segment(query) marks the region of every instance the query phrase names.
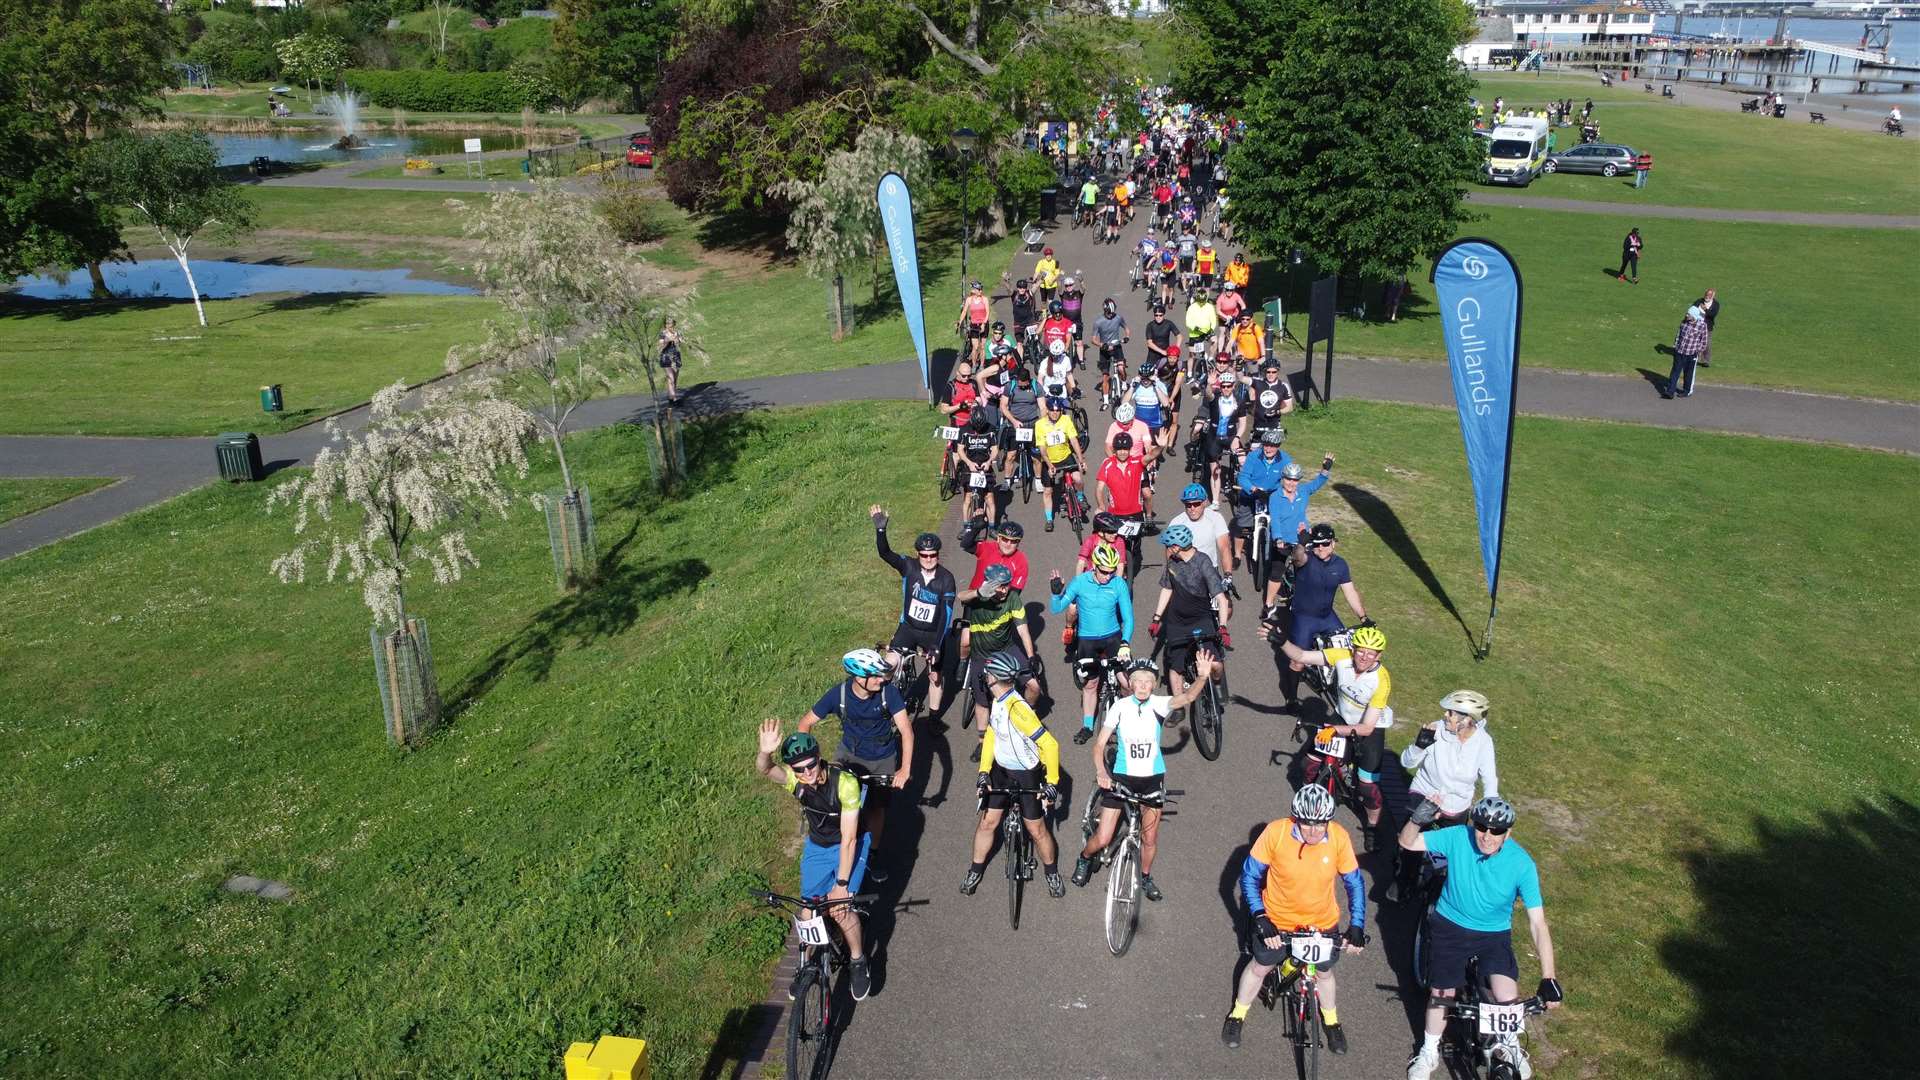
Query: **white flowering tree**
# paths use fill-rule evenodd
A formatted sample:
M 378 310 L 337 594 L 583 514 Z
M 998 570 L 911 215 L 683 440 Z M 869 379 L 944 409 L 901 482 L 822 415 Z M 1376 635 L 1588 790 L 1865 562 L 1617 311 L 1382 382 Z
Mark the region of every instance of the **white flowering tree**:
M 835 340 L 847 334 L 845 272 L 863 260 L 873 262 L 884 238 L 876 197 L 877 182 L 889 171 L 898 172 L 912 189 L 926 174 L 929 156 L 924 142 L 912 134 L 875 124 L 862 129 L 852 149 L 837 151 L 828 158 L 819 181 L 790 181 L 772 186 L 768 193 L 792 203 L 786 242 L 802 256 L 809 275 L 830 282 Z
M 526 476 L 530 417 L 518 406 L 495 395 L 489 380 L 473 377 L 453 386 L 424 388 L 410 407 L 407 386 L 397 382 L 374 395 L 365 427 L 351 433 L 329 420 L 331 444 L 319 450 L 308 473 L 278 484 L 269 496 L 268 509 L 291 508 L 296 546 L 272 561 L 271 570 L 285 583 L 304 581 L 310 572 L 323 568 L 326 579 L 358 582 L 374 621 L 375 656 L 390 733 L 397 742 L 410 743 L 436 723 L 440 706 L 422 623 L 407 612 L 407 582 L 422 568 L 439 584 L 460 580 L 464 570 L 479 565 L 467 542 L 465 523 L 482 511 L 505 516 L 513 498 L 505 474 Z

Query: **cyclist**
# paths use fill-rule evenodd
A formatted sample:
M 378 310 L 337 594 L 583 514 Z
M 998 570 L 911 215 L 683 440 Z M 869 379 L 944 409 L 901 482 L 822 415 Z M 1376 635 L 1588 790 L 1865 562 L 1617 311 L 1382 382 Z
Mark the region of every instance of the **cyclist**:
M 1143 332 L 1146 344 L 1147 360 L 1164 361 L 1170 348 L 1174 347 L 1178 329 L 1177 325 L 1167 318 L 1167 309 L 1165 303 L 1156 303 L 1153 308 L 1151 320 L 1147 323 Z
M 1186 201 L 1180 209 L 1180 229 L 1178 243 L 1178 251 L 1179 267 L 1183 288 L 1190 288 L 1192 284 L 1197 248 L 1197 237 L 1192 218 L 1194 210 L 1190 201 Z
M 992 700 L 988 683 L 983 674 L 986 665 L 996 657 L 1003 657 L 1023 672 L 1034 652 L 1029 630 L 1025 621 L 1025 602 L 1013 587 L 1013 573 L 1007 565 L 997 564 L 985 569 L 979 589 L 961 590 L 957 597 L 963 606 L 961 648 L 968 658 L 967 683 L 978 695 L 972 719 L 984 726 L 988 718 L 985 702 Z M 1027 690 L 1037 696 L 1039 684 L 1030 677 L 1025 681 Z
M 1218 330 L 1218 313 L 1212 302 L 1207 287 L 1201 286 L 1196 291 L 1185 313 L 1184 319 L 1187 332 L 1187 347 L 1190 352 L 1196 350 L 1204 351 L 1205 347 Z
M 1129 660 L 1134 620 L 1130 585 L 1118 574 L 1122 556 L 1116 547 L 1103 543 L 1094 546 L 1090 569 L 1076 575 L 1070 583 L 1063 583 L 1058 570 L 1050 573 L 1050 611 L 1062 615 L 1071 607 L 1078 612 L 1076 639 L 1069 659 L 1081 684 L 1083 724 L 1074 741 L 1082 745 L 1092 737 L 1098 687 L 1098 662 Z
M 1506 1004 L 1518 1000 L 1518 964 L 1512 948 L 1512 904 L 1517 897 L 1526 909 L 1531 937 L 1540 960 L 1541 977 L 1536 993 L 1549 1009 L 1558 1008 L 1564 994 L 1556 977 L 1556 957 L 1543 904 L 1537 866 L 1529 853 L 1509 836 L 1517 815 L 1512 805 L 1490 795 L 1472 805 L 1469 825 L 1457 825 L 1424 833 L 1411 820 L 1400 830 L 1399 847 L 1408 853 L 1429 852 L 1446 857 L 1447 877 L 1427 922 L 1426 979 L 1429 990 L 1422 1045 L 1408 1067 L 1407 1080 L 1430 1080 L 1439 1063 L 1439 1043 L 1445 1021 L 1445 1008 L 1464 983 L 1467 961 L 1478 958 L 1480 974 L 1488 980 L 1492 1002 Z M 1527 1056 L 1514 1037 L 1505 1036 L 1500 1047 L 1524 1079 L 1532 1075 Z
M 1154 442 L 1161 444 L 1160 432 L 1170 421 L 1173 405 L 1172 398 L 1167 385 L 1159 376 L 1159 364 L 1150 358 L 1140 366 L 1136 378 L 1128 389 L 1126 399 L 1132 406 L 1135 419 L 1146 425 Z M 1177 346 L 1170 346 L 1169 357 L 1177 357 Z
M 1163 231 L 1169 228 L 1172 210 L 1173 192 L 1171 187 L 1165 179 L 1159 179 L 1156 184 L 1153 193 L 1156 211 L 1156 226 Z
M 1054 299 L 1047 304 L 1048 316 L 1041 325 L 1040 346 L 1043 353 L 1052 354 L 1054 345 L 1058 343 L 1069 353 L 1076 347 L 1078 331 L 1074 321 L 1066 316 L 1064 302 Z
M 976 550 L 978 541 L 963 541 L 962 546 L 968 553 L 976 555 L 976 564 L 967 590 L 959 593 L 957 597 L 961 602 L 970 599 L 983 588 L 987 570 L 996 565 L 1005 565 L 1009 570 L 1011 587 L 1016 595 L 1023 592 L 1029 577 L 1029 565 L 1026 555 L 1019 550 L 1024 538 L 1024 528 L 1017 522 L 1009 520 L 1000 523 L 992 535 L 993 544 L 983 550 Z
M 1061 347 L 1042 356 L 1039 362 L 1037 379 L 1045 395 L 1072 399 L 1079 396 L 1079 389 L 1073 371 L 1073 362 L 1066 348 Z
M 1156 268 L 1158 272 L 1159 292 L 1159 304 L 1170 305 L 1178 278 L 1180 267 L 1174 239 L 1170 237 L 1163 241 L 1157 257 Z
M 998 501 L 994 494 L 997 483 L 995 467 L 998 438 L 989 419 L 986 406 L 976 403 L 971 409 L 966 425 L 961 429 L 958 444 L 965 495 L 962 508 L 963 536 L 969 535 L 975 527 L 975 514 L 982 514 L 989 525 L 998 519 Z M 984 487 L 973 487 L 972 474 L 985 477 Z
M 1043 865 L 1048 892 L 1054 898 L 1064 897 L 1066 887 L 1058 872 L 1056 846 L 1046 824 L 1042 804 L 1058 805 L 1059 744 L 1014 686 L 1027 673 L 1011 656 L 995 655 L 981 672 L 990 690 L 992 707 L 984 723 L 978 789 L 984 796 L 984 809 L 974 839 L 971 862 L 960 892 L 971 896 L 980 884 L 1001 818 L 1016 797 L 1005 792 L 1010 788 L 1038 789 L 1041 795 L 1018 794 L 1019 811 Z
M 825 692 L 799 722 L 798 731 L 809 734 L 826 717 L 839 715 L 841 732 L 837 763 L 862 774 L 893 773 L 892 791 L 906 787 L 913 759 L 914 733 L 902 696 L 890 680 L 891 671 L 885 658 L 873 649 L 860 648 L 844 654 L 841 666 L 848 677 Z M 875 787 L 863 811 L 863 826 L 877 844 L 883 830 L 891 790 Z M 876 882 L 885 881 L 885 874 L 877 868 L 873 869 Z
M 883 561 L 902 576 L 902 609 L 886 658 L 891 672 L 897 674 L 908 650 L 918 649 L 926 655 L 928 676 L 927 710 L 930 716 L 939 714 L 944 695 L 942 661 L 955 610 L 957 585 L 952 572 L 941 563 L 942 540 L 936 532 L 922 532 L 914 539 L 914 562 L 892 550 L 887 535 L 888 514 L 877 504 L 869 509 L 876 531 L 876 548 Z
M 1243 293 L 1248 287 L 1251 276 L 1251 269 L 1244 252 L 1238 252 L 1224 270 L 1227 282 Z M 1219 198 L 1224 210 L 1225 192 L 1221 191 Z
M 1352 756 L 1356 766 L 1356 786 L 1366 809 L 1363 845 L 1368 854 L 1376 850 L 1376 831 L 1382 816 L 1383 801 L 1378 781 L 1385 744 L 1385 732 L 1394 722 L 1390 705 L 1391 679 L 1380 660 L 1388 639 L 1376 626 L 1364 625 L 1355 628 L 1348 648 L 1303 649 L 1289 641 L 1282 643 L 1282 652 L 1294 665 L 1327 667 L 1336 670 L 1338 722 L 1322 729 L 1317 741 L 1336 738 L 1353 739 Z M 1306 783 L 1317 784 L 1322 770 L 1330 766 L 1322 755 L 1309 754 L 1305 772 Z
M 1184 688 L 1186 663 L 1194 656 L 1195 635 L 1217 630 L 1223 647 L 1232 648 L 1228 626 L 1230 603 L 1222 575 L 1210 559 L 1195 557 L 1192 530 L 1177 521 L 1159 534 L 1166 555 L 1154 615 L 1149 627 L 1150 637 L 1163 638 L 1169 683 L 1177 694 Z M 1224 664 L 1218 660 L 1195 669 L 1197 678 L 1218 680 L 1224 673 Z
M 1135 251 L 1139 282 L 1143 284 L 1151 284 L 1154 280 L 1159 247 L 1153 229 L 1149 228 L 1137 245 Z
M 969 283 L 968 293 L 963 301 L 960 323 L 966 337 L 968 358 L 976 365 L 983 362 L 990 315 L 990 302 L 985 294 L 983 284 L 976 279 Z
M 1041 308 L 1031 289 L 1029 279 L 1022 278 L 1017 281 L 1010 299 L 1013 318 L 1013 329 L 1022 350 L 1026 350 L 1037 336 L 1038 326 L 1042 318 Z
M 1131 202 L 1132 192 L 1132 184 L 1124 177 L 1116 181 L 1112 192 L 1114 201 L 1118 209 L 1122 224 L 1130 224 L 1133 218 Z
M 1230 1049 L 1239 1047 L 1244 1021 L 1269 971 L 1280 964 L 1282 980 L 1291 979 L 1298 970 L 1287 948 L 1287 934 L 1305 929 L 1334 935 L 1341 919 L 1335 879 L 1346 892 L 1349 921 L 1343 945 L 1316 967 L 1317 986 L 1328 1050 L 1338 1055 L 1348 1052 L 1347 1040 L 1338 1020 L 1335 980 L 1331 970 L 1341 951 L 1358 954 L 1366 947 L 1365 887 L 1351 840 L 1343 827 L 1331 820 L 1335 811 L 1334 799 L 1322 788 L 1310 785 L 1294 792 L 1291 816 L 1270 822 L 1255 841 L 1242 867 L 1240 886 L 1253 924 L 1249 944 L 1253 956 L 1240 978 L 1233 1008 L 1222 1027 L 1222 1040 Z
M 1261 362 L 1266 356 L 1264 332 L 1255 320 L 1253 312 L 1249 310 L 1242 312 L 1232 331 L 1233 348 L 1244 365 L 1250 367 Z
M 1099 201 L 1100 186 L 1090 174 L 1084 181 L 1079 191 L 1079 208 L 1083 224 L 1090 226 L 1094 223 L 1094 215 Z
M 1259 431 L 1258 438 L 1259 452 L 1248 454 L 1240 465 L 1238 484 L 1240 497 L 1236 503 L 1233 523 L 1236 539 L 1236 550 L 1245 556 L 1256 554 L 1247 551 L 1257 512 L 1267 508 L 1269 496 L 1280 489 L 1283 472 L 1292 459 L 1281 447 L 1285 437 L 1284 428 L 1276 425 Z
M 1100 241 L 1111 244 L 1119 242 L 1121 229 L 1121 211 L 1117 196 L 1110 192 L 1102 205 L 1101 218 L 1102 227 Z
M 1099 386 L 1100 408 L 1103 412 L 1111 393 L 1111 366 L 1118 362 L 1121 376 L 1125 375 L 1124 345 L 1130 341 L 1130 332 L 1126 320 L 1118 311 L 1116 299 L 1109 297 L 1103 301 L 1101 317 L 1094 322 L 1094 338 L 1100 348 L 1097 365 L 1101 375 Z
M 992 325 L 987 346 L 987 371 L 1009 371 L 1020 364 L 1021 360 L 1018 347 L 1007 336 L 1007 324 L 996 320 Z
M 1085 295 L 1077 277 L 1068 275 L 1063 282 L 1063 290 L 1061 298 L 1061 315 L 1071 324 L 1072 334 L 1071 340 L 1074 348 L 1076 365 L 1084 361 L 1081 343 L 1084 338 L 1083 316 Z
M 1046 412 L 1035 424 L 1035 443 L 1040 452 L 1046 532 L 1054 532 L 1056 511 L 1055 498 L 1055 479 L 1074 481 L 1075 487 L 1070 497 L 1084 501 L 1084 477 L 1085 467 L 1081 446 L 1083 438 L 1068 413 L 1069 403 L 1065 396 L 1049 395 L 1046 401 Z
M 1022 366 L 1012 370 L 1010 380 L 1000 397 L 1001 423 L 1001 446 L 1004 457 L 1003 475 L 1009 478 L 1017 476 L 1016 464 L 1022 455 L 1031 456 L 1034 448 L 1032 443 L 1020 443 L 1017 438 L 1017 432 L 1031 430 L 1040 417 L 1043 394 L 1031 368 Z
M 1267 499 L 1270 540 L 1281 548 L 1276 558 L 1296 559 L 1309 531 L 1308 516 L 1310 497 L 1328 482 L 1334 456 L 1328 453 L 1323 459 L 1322 467 L 1312 480 L 1303 481 L 1303 471 L 1297 462 L 1290 462 L 1282 469 L 1280 488 Z M 1268 583 L 1263 602 L 1269 609 L 1275 605 L 1281 581 L 1276 574 Z
M 1218 267 L 1218 255 L 1209 237 L 1201 240 L 1195 256 L 1195 271 L 1199 287 L 1204 290 L 1212 290 Z
M 1135 438 L 1124 431 L 1113 435 L 1110 441 L 1110 454 L 1096 472 L 1098 507 L 1123 521 L 1141 521 L 1145 520 L 1144 491 L 1145 462 L 1134 454 Z M 1137 535 L 1129 543 L 1138 543 Z
M 1228 525 L 1218 510 L 1209 505 L 1207 489 L 1198 483 L 1188 485 L 1180 492 L 1184 513 L 1174 518 L 1174 522 L 1187 528 L 1193 536 L 1193 548 L 1212 563 L 1222 578 L 1226 579 L 1233 569 Z
M 1473 803 L 1476 779 L 1486 797 L 1498 797 L 1499 787 L 1493 737 L 1484 732 L 1488 707 L 1487 697 L 1473 690 L 1461 689 L 1448 694 L 1440 703 L 1444 718 L 1421 728 L 1414 742 L 1401 753 L 1401 765 L 1415 774 L 1410 786 L 1407 807 L 1409 820 L 1423 828 L 1460 824 Z M 1402 857 L 1388 894 L 1389 899 L 1412 899 L 1419 861 Z
M 1339 631 L 1344 626 L 1333 610 L 1336 591 L 1344 596 L 1357 619 L 1366 621 L 1365 608 L 1345 560 L 1336 554 L 1337 538 L 1333 525 L 1322 522 L 1309 529 L 1307 543 L 1295 551 L 1295 586 L 1291 608 L 1292 616 L 1287 639 L 1301 648 L 1311 647 L 1315 633 Z M 1294 689 L 1287 689 L 1287 672 L 1283 672 L 1283 688 L 1290 703 L 1297 688 L 1297 674 L 1293 681 Z
M 1054 250 L 1050 246 L 1044 248 L 1041 256 L 1036 264 L 1033 277 L 1039 288 L 1042 303 L 1050 305 L 1058 288 L 1061 275 L 1061 269 L 1054 255 Z
M 1190 705 L 1199 695 L 1200 682 L 1193 683 L 1183 695 L 1155 695 L 1159 679 L 1153 661 L 1142 658 L 1127 666 L 1130 693 L 1112 703 L 1104 715 L 1092 751 L 1098 786 L 1104 793 L 1121 789 L 1141 798 L 1158 798 L 1165 793 L 1165 762 L 1161 747 L 1163 727 L 1174 710 Z M 1094 858 L 1112 843 L 1124 805 L 1117 796 L 1103 795 L 1096 829 L 1077 858 L 1071 879 L 1075 885 L 1085 887 L 1091 876 Z M 1141 806 L 1140 888 L 1149 901 L 1159 902 L 1165 896 L 1151 876 L 1162 812 L 1158 804 Z M 1211 661 L 1211 654 L 1202 652 L 1203 659 Z
M 1207 375 L 1201 402 L 1194 421 L 1196 436 L 1201 444 L 1200 453 L 1208 464 L 1208 488 L 1213 503 L 1218 504 L 1223 460 L 1229 453 L 1237 457 L 1243 453 L 1249 429 L 1249 387 L 1236 373 L 1231 357 L 1223 354 L 1214 356 L 1212 369 Z
M 1281 374 L 1281 362 L 1275 358 L 1268 358 L 1261 363 L 1259 377 L 1251 383 L 1249 395 L 1252 412 L 1252 431 L 1255 438 L 1268 429 L 1281 429 L 1283 418 L 1294 410 L 1295 403 L 1289 380 Z
M 971 413 L 978 400 L 978 390 L 973 381 L 973 366 L 963 358 L 956 366 L 949 389 L 948 401 L 939 406 L 940 411 L 950 417 L 955 426 L 964 427 L 969 423 Z
M 1228 352 L 1232 330 L 1241 315 L 1247 311 L 1247 304 L 1239 288 L 1230 281 L 1223 285 L 1215 305 L 1216 313 L 1216 335 L 1214 345 L 1215 352 L 1222 354 Z
M 770 716 L 760 724 L 754 769 L 785 788 L 800 804 L 807 829 L 801 850 L 800 881 L 802 896 L 808 899 L 844 900 L 858 893 L 863 883 L 872 836 L 861 832 L 862 785 L 851 772 L 824 762 L 818 741 L 809 733 L 796 733 L 781 739 L 779 719 Z M 826 912 L 841 927 L 851 960 L 850 986 L 855 1000 L 864 1000 L 871 991 L 871 971 L 864 950 L 862 930 L 858 915 L 847 905 L 837 905 Z M 800 913 L 811 918 L 811 908 Z

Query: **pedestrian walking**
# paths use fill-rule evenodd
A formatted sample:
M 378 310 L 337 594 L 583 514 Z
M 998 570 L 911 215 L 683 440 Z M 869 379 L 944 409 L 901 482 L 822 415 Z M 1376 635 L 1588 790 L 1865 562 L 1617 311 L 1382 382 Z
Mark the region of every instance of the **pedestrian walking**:
M 1621 265 L 1615 276 L 1624 283 L 1629 280 L 1628 273 L 1631 268 L 1631 282 L 1637 284 L 1638 265 L 1643 245 L 1642 239 L 1636 227 L 1631 229 L 1623 240 Z
M 1694 391 L 1696 362 L 1709 346 L 1710 334 L 1701 307 L 1695 305 L 1689 307 L 1676 335 L 1673 366 L 1666 386 L 1660 396 L 1665 399 L 1692 396 Z
M 1703 349 L 1698 358 L 1698 367 L 1710 367 L 1710 343 L 1720 306 L 1716 296 L 1716 290 L 1709 288 L 1699 300 L 1695 303 L 1701 310 L 1709 332 L 1709 342 L 1707 347 Z

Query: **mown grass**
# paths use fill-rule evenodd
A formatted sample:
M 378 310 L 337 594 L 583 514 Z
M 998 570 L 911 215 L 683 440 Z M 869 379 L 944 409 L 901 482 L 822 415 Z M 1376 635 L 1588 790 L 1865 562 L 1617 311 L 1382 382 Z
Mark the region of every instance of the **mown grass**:
M 299 230 L 335 234 L 344 233 L 383 237 L 417 237 L 456 238 L 461 235 L 460 220 L 447 206 L 448 194 L 373 188 L 364 190 L 257 185 L 246 192 L 258 212 L 258 226 L 263 230 Z
M 1899 1075 L 1899 1033 L 1878 1017 L 1877 993 L 1913 963 L 1906 899 L 1920 892 L 1920 756 L 1911 707 L 1920 665 L 1908 643 L 1920 629 L 1915 502 L 1920 460 L 1862 451 L 1607 424 L 1522 418 L 1517 428 L 1499 612 L 1491 657 L 1476 664 L 1467 643 L 1481 636 L 1488 611 L 1471 495 L 1452 411 L 1342 402 L 1295 418 L 1290 441 L 1340 454 L 1334 485 L 1315 498 L 1315 516 L 1335 521 L 1369 611 L 1389 633 L 1396 708 L 1410 721 L 1432 719 L 1444 692 L 1472 686 L 1490 697 L 1503 791 L 1521 810 L 1516 835 L 1542 863 L 1546 901 L 1569 1003 L 1535 1039 L 1536 1064 L 1568 1053 L 1567 1075 L 1666 1077 Z M 1809 963 L 1850 975 L 1794 1002 L 1794 1023 L 1783 1023 L 1776 992 Z M 1783 942 L 1809 926 L 1818 941 L 1818 961 Z M 1414 733 L 1405 723 L 1389 739 L 1397 751 Z M 1801 1022 L 1824 1032 L 1808 1041 Z
M 1684 310 L 1709 287 L 1715 287 L 1725 310 L 1716 325 L 1709 380 L 1905 400 L 1920 400 L 1920 368 L 1913 362 L 1913 343 L 1920 340 L 1920 311 L 1911 303 L 1909 283 L 1920 269 L 1920 240 L 1907 230 L 1851 229 L 1640 218 L 1501 207 L 1472 207 L 1483 219 L 1465 227 L 1463 234 L 1493 238 L 1513 254 L 1526 286 L 1521 360 L 1528 365 L 1630 375 L 1639 367 L 1665 374 L 1672 360 L 1658 349 L 1671 346 Z M 1413 295 L 1402 304 L 1398 323 L 1383 323 L 1377 286 L 1366 292 L 1369 320 L 1341 319 L 1335 331 L 1336 352 L 1444 360 L 1441 323 L 1424 263 L 1410 280 Z M 1621 238 L 1636 225 L 1646 242 L 1638 286 L 1616 280 Z M 1289 287 L 1283 266 L 1257 263 L 1253 294 L 1264 298 Z M 1303 273 L 1294 312 L 1303 312 L 1307 282 Z M 1295 317 L 1292 332 L 1305 334 L 1305 318 Z
M 1481 75 L 1479 96 L 1490 110 L 1495 95 L 1506 97 L 1510 108 L 1543 108 L 1549 98 L 1573 98 L 1576 111 L 1591 96 L 1604 141 L 1629 145 L 1655 158 L 1648 188 L 1635 190 L 1630 177 L 1551 176 L 1518 191 L 1525 195 L 1653 205 L 1660 204 L 1725 208 L 1913 215 L 1920 212 L 1920 145 L 1878 134 L 1808 123 L 1806 106 L 1792 105 L 1786 120 L 1684 105 L 1646 94 L 1639 83 L 1623 88 L 1602 88 L 1594 80 L 1513 75 Z M 1558 128 L 1558 148 L 1578 144 L 1578 126 Z
M 0 478 L 0 522 L 23 516 L 114 482 L 111 478 L 82 478 L 56 477 L 52 478 Z
M 198 326 L 191 301 L 142 301 L 17 303 L 0 309 L 0 434 L 197 435 L 229 430 L 280 431 L 366 401 L 374 390 L 397 379 L 416 383 L 440 373 L 449 346 L 477 339 L 490 302 L 472 297 L 287 294 L 206 302 L 209 326 Z M 283 384 L 287 411 L 269 415 L 259 411 L 259 387 L 269 383 Z
M 749 771 L 759 717 L 797 717 L 837 671 L 837 656 L 890 621 L 894 595 L 877 582 L 865 506 L 886 491 L 902 522 L 934 522 L 924 411 L 907 405 L 852 405 L 724 419 L 688 430 L 694 496 L 666 502 L 646 492 L 645 435 L 627 427 L 575 438 L 569 460 L 593 489 L 606 580 L 590 593 L 557 595 L 543 521 L 529 508 L 474 530 L 481 567 L 456 586 L 415 588 L 410 606 L 429 622 L 452 727 L 419 753 L 388 749 L 368 661 L 367 616 L 356 585 L 280 585 L 266 563 L 291 540 L 287 517 L 264 515 L 262 487 L 213 487 L 0 565 L 0 666 L 8 871 L 0 880 L 0 1073 L 120 1075 L 264 1073 L 325 1078 L 453 1071 L 472 1076 L 554 1076 L 568 1042 L 616 1032 L 649 1039 L 657 1077 L 689 1076 L 739 1048 L 712 1048 L 713 1035 L 762 996 L 787 923 L 744 902 L 749 887 L 794 885 L 792 805 Z M 282 905 L 219 891 L 235 872 L 287 882 L 298 897 Z M 743 521 L 789 539 L 776 547 L 736 541 Z M 556 482 L 544 467 L 528 488 Z

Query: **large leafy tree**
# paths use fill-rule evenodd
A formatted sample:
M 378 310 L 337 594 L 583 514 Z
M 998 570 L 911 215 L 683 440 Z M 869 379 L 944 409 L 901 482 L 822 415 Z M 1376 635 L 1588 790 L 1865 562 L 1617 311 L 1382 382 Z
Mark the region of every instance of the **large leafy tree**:
M 1450 55 L 1458 33 L 1451 13 L 1434 0 L 1378 0 L 1366 5 L 1324 4 L 1300 25 L 1289 48 L 1255 86 L 1246 106 L 1248 138 L 1229 153 L 1233 195 L 1230 215 L 1238 234 L 1257 250 L 1276 253 L 1298 243 L 1323 267 L 1382 281 L 1405 272 L 1456 234 L 1468 216 L 1462 201 L 1478 157 L 1467 101 L 1473 85 Z
M 90 135 L 120 127 L 139 117 L 157 115 L 157 93 L 169 80 L 165 62 L 170 46 L 162 12 L 151 0 L 0 0 L 0 178 L 0 274 L 10 276 L 42 266 L 90 267 L 96 288 L 105 291 L 97 264 L 124 249 L 114 208 L 93 190 L 82 157 Z
M 1246 107 L 1248 93 L 1265 78 L 1269 65 L 1291 51 L 1293 33 L 1327 0 L 1173 0 L 1166 30 L 1176 41 L 1173 89 L 1179 99 L 1234 114 Z
M 620 89 L 635 110 L 643 109 L 654 89 L 667 59 L 681 12 L 680 0 L 556 0 L 555 50 L 563 62 Z

